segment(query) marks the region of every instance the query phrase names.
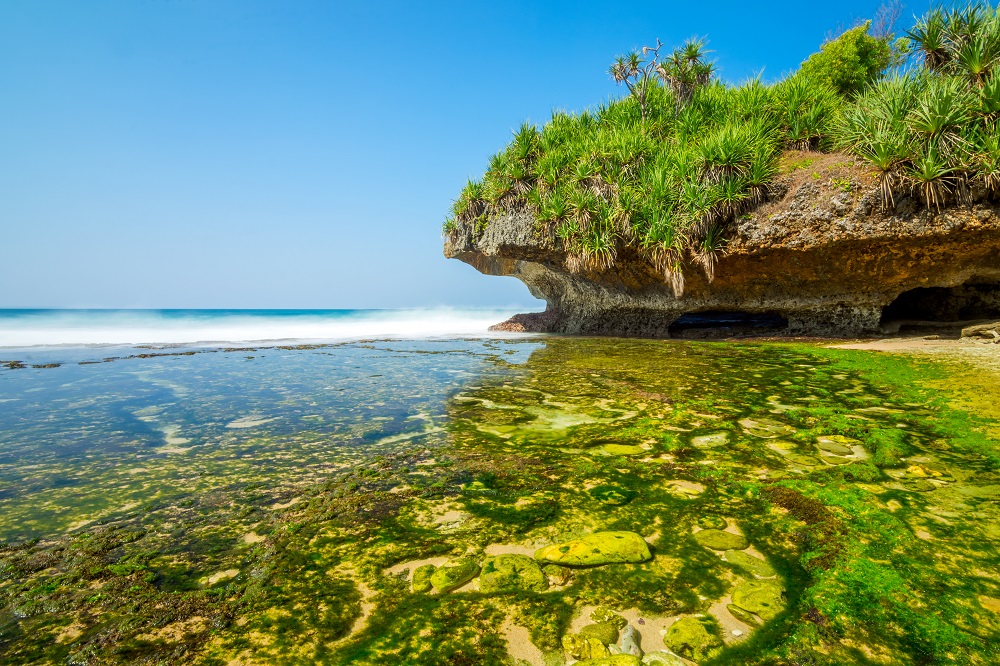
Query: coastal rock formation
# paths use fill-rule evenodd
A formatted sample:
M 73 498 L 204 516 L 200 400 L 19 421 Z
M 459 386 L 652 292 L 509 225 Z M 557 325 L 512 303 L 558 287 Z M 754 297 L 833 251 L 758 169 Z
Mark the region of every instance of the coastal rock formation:
M 648 545 L 639 534 L 622 531 L 595 532 L 576 540 L 541 548 L 534 553 L 535 559 L 544 563 L 571 566 L 595 566 L 614 563 L 635 563 L 644 562 L 652 558 Z
M 801 153 L 786 159 L 786 174 L 771 186 L 770 201 L 730 224 L 727 247 L 717 263 L 712 282 L 692 261 L 686 266 L 684 291 L 680 296 L 636 249 L 619 246 L 613 267 L 572 272 L 559 240 L 537 222 L 531 210 L 492 218 L 484 227 L 461 226 L 447 235 L 444 255 L 460 259 L 486 274 L 518 277 L 536 297 L 546 300 L 546 312 L 517 316 L 500 326 L 501 330 L 654 337 L 700 337 L 709 329 L 733 335 L 767 332 L 784 335 L 860 336 L 898 331 L 900 321 L 957 321 L 1000 317 L 1000 206 L 981 192 L 971 192 L 972 204 L 928 210 L 918 195 L 896 197 L 894 210 L 883 212 L 879 190 L 869 170 L 840 154 Z

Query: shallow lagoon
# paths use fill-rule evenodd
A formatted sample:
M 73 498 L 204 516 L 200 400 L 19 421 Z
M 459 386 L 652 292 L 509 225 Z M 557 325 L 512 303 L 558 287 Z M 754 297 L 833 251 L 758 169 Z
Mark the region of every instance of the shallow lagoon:
M 674 622 L 691 617 L 704 629 L 701 647 L 676 648 L 699 663 L 836 664 L 996 663 L 1000 626 L 1000 451 L 994 414 L 958 406 L 975 403 L 940 362 L 795 344 L 750 344 L 531 338 L 516 340 L 378 341 L 320 346 L 219 350 L 88 349 L 4 353 L 28 367 L 0 369 L 0 656 L 8 663 L 498 663 L 565 663 L 562 637 L 580 630 L 598 605 L 617 610 L 639 630 L 645 651 L 663 648 Z M 500 553 L 525 553 L 603 530 L 638 532 L 652 548 L 652 561 L 570 569 L 539 588 L 483 593 L 478 578 L 446 595 L 412 592 L 410 578 L 417 566 L 466 555 L 478 563 Z M 754 613 L 732 603 L 759 588 L 775 603 Z

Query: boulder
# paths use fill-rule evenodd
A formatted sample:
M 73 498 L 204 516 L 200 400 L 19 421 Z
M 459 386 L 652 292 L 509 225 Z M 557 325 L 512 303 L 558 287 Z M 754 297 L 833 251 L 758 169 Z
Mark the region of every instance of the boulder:
M 475 561 L 469 558 L 460 558 L 452 560 L 437 568 L 430 577 L 431 584 L 438 593 L 446 593 L 460 587 L 474 578 L 479 573 L 479 567 Z
M 641 536 L 633 532 L 617 531 L 597 532 L 569 542 L 544 547 L 536 551 L 534 555 L 535 559 L 541 562 L 566 566 L 593 566 L 616 563 L 637 563 L 647 561 L 652 558 L 648 545 Z
M 539 591 L 546 589 L 548 585 L 547 578 L 537 563 L 526 555 L 516 554 L 506 554 L 486 559 L 481 569 L 479 585 L 481 591 L 485 593 L 511 592 L 528 590 Z

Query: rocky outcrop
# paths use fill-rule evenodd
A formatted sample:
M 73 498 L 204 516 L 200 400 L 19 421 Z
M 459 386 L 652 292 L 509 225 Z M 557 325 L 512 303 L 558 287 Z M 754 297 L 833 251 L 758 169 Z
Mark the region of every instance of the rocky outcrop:
M 844 156 L 815 154 L 804 168 L 795 169 L 772 187 L 771 201 L 731 224 L 728 244 L 711 281 L 693 263 L 685 270 L 685 287 L 680 297 L 643 256 L 632 248 L 620 248 L 611 269 L 574 273 L 567 268 L 567 255 L 550 233 L 544 233 L 530 211 L 492 218 L 482 231 L 461 227 L 446 238 L 444 255 L 462 260 L 485 274 L 515 276 L 526 284 L 533 295 L 548 302 L 546 312 L 518 316 L 501 326 L 507 330 L 655 337 L 697 337 L 703 328 L 722 328 L 732 334 L 766 330 L 785 335 L 863 336 L 882 333 L 884 310 L 895 319 L 934 319 L 942 316 L 969 319 L 1000 317 L 1000 205 L 980 193 L 973 193 L 974 204 L 929 211 L 916 196 L 897 196 L 895 210 L 883 213 L 879 193 L 870 174 Z

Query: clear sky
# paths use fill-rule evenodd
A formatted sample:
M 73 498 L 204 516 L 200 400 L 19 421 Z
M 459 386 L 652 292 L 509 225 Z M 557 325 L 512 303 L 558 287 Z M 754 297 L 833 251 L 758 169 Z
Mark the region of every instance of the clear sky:
M 538 305 L 517 280 L 482 276 L 463 263 L 442 258 L 440 228 L 451 202 L 468 177 L 477 177 L 522 121 L 545 122 L 553 109 L 579 110 L 620 93 L 605 72 L 613 56 L 659 38 L 670 46 L 694 35 L 707 36 L 723 80 L 737 82 L 758 72 L 775 79 L 816 50 L 828 32 L 874 12 L 878 2 L 546 2 L 354 2 L 287 0 L 166 0 L 80 1 L 0 0 L 0 307 L 92 307 L 319 308 Z M 903 21 L 928 6 L 911 2 Z

